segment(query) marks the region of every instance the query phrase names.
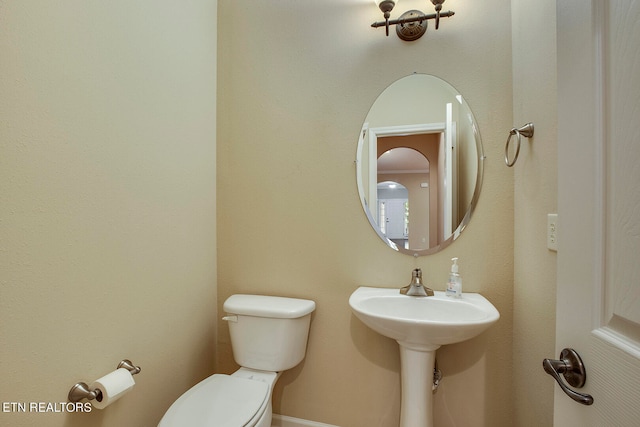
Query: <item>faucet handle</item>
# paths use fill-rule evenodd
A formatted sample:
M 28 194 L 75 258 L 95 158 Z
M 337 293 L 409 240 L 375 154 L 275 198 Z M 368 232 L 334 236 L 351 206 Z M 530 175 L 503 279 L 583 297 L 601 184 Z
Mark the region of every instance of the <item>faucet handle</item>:
M 422 272 L 420 268 L 415 268 L 412 272 L 412 279 L 410 285 L 422 285 Z

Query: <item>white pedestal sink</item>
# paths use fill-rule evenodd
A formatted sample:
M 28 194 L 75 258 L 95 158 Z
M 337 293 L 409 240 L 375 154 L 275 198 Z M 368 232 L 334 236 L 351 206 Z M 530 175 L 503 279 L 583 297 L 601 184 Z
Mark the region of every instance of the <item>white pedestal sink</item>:
M 432 389 L 436 350 L 443 345 L 465 341 L 480 334 L 499 319 L 499 312 L 486 298 L 476 293 L 463 293 L 461 298 L 447 297 L 444 292 L 436 291 L 434 296 L 426 297 L 414 297 L 401 294 L 397 288 L 382 288 L 360 287 L 350 295 L 349 303 L 354 314 L 364 323 L 378 333 L 396 340 L 400 346 L 401 376 L 401 412 L 400 427 L 433 427 L 432 400 Z

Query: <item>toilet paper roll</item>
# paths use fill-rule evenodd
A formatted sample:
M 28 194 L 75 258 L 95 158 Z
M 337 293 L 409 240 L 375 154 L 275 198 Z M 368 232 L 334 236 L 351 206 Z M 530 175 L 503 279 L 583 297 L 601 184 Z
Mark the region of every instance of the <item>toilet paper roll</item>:
M 130 372 L 124 368 L 120 368 L 98 379 L 90 385 L 90 390 L 99 389 L 102 395 L 91 401 L 92 407 L 99 409 L 103 409 L 119 399 L 122 396 L 128 392 L 136 384 Z

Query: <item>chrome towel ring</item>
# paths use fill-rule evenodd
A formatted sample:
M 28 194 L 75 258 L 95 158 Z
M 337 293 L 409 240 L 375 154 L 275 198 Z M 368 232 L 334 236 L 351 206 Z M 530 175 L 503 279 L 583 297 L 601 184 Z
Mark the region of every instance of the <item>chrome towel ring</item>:
M 529 123 L 519 128 L 511 128 L 505 147 L 505 162 L 508 167 L 512 167 L 517 161 L 520 149 L 521 141 L 521 136 L 529 138 L 533 137 L 534 131 L 534 127 L 533 123 Z M 511 139 L 515 135 L 517 136 L 515 153 L 513 159 L 509 161 L 509 151 Z

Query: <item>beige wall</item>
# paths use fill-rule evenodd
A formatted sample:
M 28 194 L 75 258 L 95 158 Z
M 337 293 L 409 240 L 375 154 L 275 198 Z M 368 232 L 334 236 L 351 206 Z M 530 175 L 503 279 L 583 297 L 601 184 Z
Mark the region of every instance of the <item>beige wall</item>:
M 544 427 L 553 425 L 553 397 L 555 382 L 540 368 L 543 358 L 559 356 L 555 348 L 556 253 L 546 248 L 547 214 L 557 212 L 557 167 L 556 48 L 556 2 L 552 0 L 513 2 L 513 23 L 514 127 L 533 121 L 535 128 L 534 139 L 523 143 L 519 159 L 513 168 L 514 180 L 515 267 L 514 279 L 514 341 L 513 354 L 514 366 L 525 375 L 514 379 L 515 425 L 521 427 Z
M 506 133 L 512 127 L 511 13 L 509 0 L 450 2 L 457 15 L 442 22 L 440 31 L 429 30 L 424 39 L 408 44 L 369 25 L 382 16 L 372 2 L 362 0 L 314 2 L 223 0 L 219 2 L 218 231 L 218 263 L 219 305 L 232 293 L 271 294 L 312 298 L 319 304 L 313 318 L 307 358 L 300 366 L 282 375 L 274 397 L 274 412 L 346 427 L 396 427 L 399 415 L 399 365 L 397 343 L 374 333 L 352 316 L 347 301 L 350 293 L 360 285 L 401 287 L 409 283 L 411 268 L 422 267 L 428 285 L 443 291 L 452 256 L 460 257 L 465 290 L 484 293 L 503 314 L 498 324 L 477 339 L 438 350 L 438 363 L 446 376 L 435 398 L 436 426 L 512 426 L 512 407 L 513 193 L 513 171 L 505 167 L 502 158 Z M 440 254 L 417 259 L 391 251 L 377 238 L 362 212 L 355 183 L 355 159 L 358 134 L 369 109 L 379 93 L 396 80 L 415 71 L 441 76 L 461 92 L 476 115 L 487 156 L 482 194 L 472 221 L 459 240 Z M 234 371 L 226 325 L 219 324 L 219 371 Z M 402 10 L 427 7 L 423 1 L 400 1 Z
M 216 43 L 216 1 L 197 0 L 186 2 L 128 1 L 43 1 L 7 0 L 0 3 L 0 287 L 0 402 L 65 402 L 70 387 L 78 381 L 92 381 L 113 370 L 121 359 L 128 358 L 142 367 L 134 390 L 107 409 L 86 414 L 0 412 L 0 426 L 82 426 L 135 427 L 156 425 L 168 405 L 188 387 L 214 370 L 215 359 L 216 257 L 215 203 Z

